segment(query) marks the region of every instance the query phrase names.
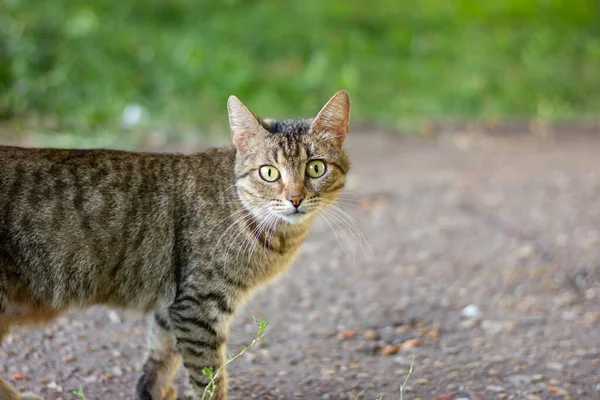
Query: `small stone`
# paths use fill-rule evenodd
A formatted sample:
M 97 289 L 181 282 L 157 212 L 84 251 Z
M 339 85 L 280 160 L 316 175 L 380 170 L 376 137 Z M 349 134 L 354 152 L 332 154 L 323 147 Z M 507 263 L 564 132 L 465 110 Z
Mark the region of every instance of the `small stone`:
M 530 376 L 524 375 L 512 375 L 506 378 L 508 382 L 515 386 L 522 386 L 530 384 L 532 382 L 532 378 Z
M 76 360 L 76 357 L 74 355 L 70 354 L 62 357 L 61 359 L 63 362 L 64 363 L 70 363 Z
M 46 386 L 50 389 L 54 390 L 58 392 L 62 392 L 63 390 L 63 388 L 54 381 L 52 381 L 46 384 Z
M 552 386 L 556 386 L 560 385 L 560 381 L 559 381 L 555 379 L 550 379 L 548 382 L 549 385 Z
M 483 329 L 489 334 L 493 335 L 497 335 L 504 332 L 514 332 L 518 326 L 518 322 L 514 321 L 500 321 L 484 320 L 481 324 L 482 329 Z
M 111 369 L 111 374 L 114 376 L 118 377 L 123 375 L 123 371 L 120 367 L 116 366 Z
M 111 322 L 115 324 L 121 324 L 122 322 L 122 321 L 119 315 L 116 311 L 112 310 L 109 310 L 108 313 L 108 317 Z
M 413 348 L 418 346 L 422 343 L 420 339 L 411 339 L 401 343 L 401 349 L 408 349 Z
M 534 250 L 533 246 L 529 245 L 524 245 L 526 246 L 521 246 L 517 251 L 517 257 L 520 259 L 526 259 L 530 258 L 533 254 Z
M 400 350 L 401 346 L 401 344 L 397 344 L 395 345 L 387 345 L 380 350 L 380 353 L 383 355 L 389 356 L 390 355 L 395 355 Z
M 536 383 L 544 380 L 544 376 L 541 374 L 536 374 L 532 376 L 532 382 Z
M 378 335 L 376 331 L 372 329 L 369 329 L 363 333 L 363 337 L 368 340 L 374 340 L 376 339 Z
M 24 375 L 20 373 L 14 373 L 11 375 L 12 379 L 17 381 L 26 379 L 25 375 Z
M 600 311 L 588 311 L 583 314 L 583 318 L 584 322 L 588 325 L 594 325 L 598 323 L 600 323 Z
M 487 391 L 498 393 L 504 392 L 506 390 L 502 387 L 497 385 L 489 385 L 484 389 Z
M 471 319 L 477 319 L 481 316 L 481 312 L 479 308 L 474 304 L 470 304 L 463 308 L 461 314 L 464 318 Z
M 564 367 L 562 363 L 556 362 L 548 362 L 546 365 L 546 367 L 550 370 L 560 372 L 564 370 Z
M 429 383 L 428 379 L 422 378 L 417 380 L 416 379 L 415 384 L 420 385 L 425 385 Z
M 351 330 L 344 330 L 341 335 L 343 340 L 344 338 L 345 340 L 349 339 L 352 339 L 356 337 L 356 332 Z

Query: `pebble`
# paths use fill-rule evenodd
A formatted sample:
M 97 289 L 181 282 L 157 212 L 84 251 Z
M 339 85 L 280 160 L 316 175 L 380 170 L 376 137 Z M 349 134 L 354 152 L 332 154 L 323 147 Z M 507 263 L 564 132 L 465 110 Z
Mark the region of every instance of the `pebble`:
M 342 339 L 352 339 L 356 337 L 356 332 L 351 330 L 344 330 L 341 335 L 342 337 Z
M 121 318 L 117 312 L 113 310 L 108 310 L 107 314 L 110 321 L 114 324 L 121 324 L 122 322 Z
M 481 312 L 479 308 L 474 304 L 470 304 L 463 308 L 461 314 L 464 318 L 471 319 L 476 319 L 480 318 L 481 314 Z
M 536 374 L 532 376 L 532 382 L 536 383 L 544 380 L 544 376 L 540 374 Z
M 63 390 L 62 386 L 58 385 L 57 382 L 53 381 L 50 382 L 45 385 L 50 389 L 54 390 L 60 393 L 64 391 Z
M 506 378 L 508 382 L 515 386 L 522 386 L 530 384 L 532 381 L 532 377 L 525 375 L 512 375 Z
M 533 246 L 529 245 L 525 245 L 520 247 L 517 251 L 517 257 L 520 259 L 526 259 L 530 258 L 533 254 L 534 250 Z
M 373 340 L 377 339 L 378 336 L 377 331 L 373 330 L 374 329 L 369 329 L 363 333 L 363 337 L 368 340 Z
M 496 393 L 500 393 L 505 391 L 506 390 L 502 387 L 497 385 L 490 385 L 486 386 L 485 390 L 488 391 Z
M 502 321 L 484 320 L 481 324 L 482 329 L 483 329 L 489 334 L 493 335 L 497 335 L 504 332 L 508 332 L 511 333 L 515 331 L 518 326 L 518 322 L 514 321 Z
M 562 363 L 556 362 L 548 362 L 546 365 L 546 367 L 550 370 L 560 372 L 564 370 L 564 366 Z

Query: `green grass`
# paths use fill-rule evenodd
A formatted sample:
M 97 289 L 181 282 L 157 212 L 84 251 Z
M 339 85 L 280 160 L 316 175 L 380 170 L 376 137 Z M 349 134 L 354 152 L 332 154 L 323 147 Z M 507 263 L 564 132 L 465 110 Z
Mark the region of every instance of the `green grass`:
M 81 384 L 79 388 L 74 390 L 73 393 L 78 397 L 79 397 L 84 400 L 87 400 L 83 390 L 83 386 Z
M 217 388 L 216 380 L 217 380 L 222 370 L 228 365 L 244 354 L 248 350 L 258 343 L 265 335 L 265 330 L 268 324 L 266 320 L 263 317 L 260 321 L 254 317 L 254 319 L 259 329 L 255 338 L 248 346 L 244 346 L 241 351 L 232 357 L 228 357 L 226 362 L 213 372 L 213 367 L 205 367 L 203 370 L 203 374 L 211 380 L 204 390 L 201 400 L 208 400 L 212 399 Z
M 506 118 L 537 117 L 555 121 L 595 115 L 600 105 L 600 4 L 594 0 L 525 0 L 453 1 L 343 0 L 267 1 L 149 0 L 134 2 L 111 0 L 86 1 L 80 0 L 5 0 L 0 5 L 0 118 L 50 130 L 83 132 L 114 130 L 126 105 L 141 104 L 148 112 L 148 124 L 171 127 L 175 132 L 197 126 L 202 130 L 222 129 L 227 123 L 225 105 L 228 94 L 235 93 L 259 114 L 278 116 L 313 115 L 336 90 L 344 86 L 353 96 L 353 119 L 374 120 L 395 126 L 405 121 L 427 118 Z

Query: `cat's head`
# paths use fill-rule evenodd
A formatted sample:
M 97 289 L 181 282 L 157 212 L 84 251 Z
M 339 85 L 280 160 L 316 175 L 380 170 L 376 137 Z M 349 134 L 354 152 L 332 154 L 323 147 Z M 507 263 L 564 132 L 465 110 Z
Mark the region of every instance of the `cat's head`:
M 348 93 L 344 90 L 339 90 L 327 103 L 313 119 L 275 121 L 266 119 L 261 120 L 248 110 L 237 97 L 231 96 L 228 101 L 229 117 L 233 141 L 237 149 L 235 170 L 237 191 L 244 205 L 258 219 L 274 217 L 289 223 L 297 223 L 309 220 L 337 198 L 345 183 L 345 175 L 349 168 L 348 156 L 343 148 L 348 132 L 350 101 Z

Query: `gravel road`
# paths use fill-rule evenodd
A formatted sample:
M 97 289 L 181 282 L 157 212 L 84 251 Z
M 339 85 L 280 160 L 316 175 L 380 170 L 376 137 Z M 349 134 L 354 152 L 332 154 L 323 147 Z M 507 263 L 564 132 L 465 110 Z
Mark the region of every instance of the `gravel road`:
M 326 399 L 400 399 L 400 387 L 415 355 L 414 368 L 404 392 L 404 399 L 600 399 L 600 133 L 544 135 L 445 135 L 428 141 L 402 137 L 371 131 L 352 134 L 348 144 L 353 166 L 342 207 L 361 230 L 330 228 L 345 223 L 338 216 L 317 222 L 294 266 L 275 284 L 261 291 L 237 314 L 230 343 L 232 353 L 251 341 L 257 330 L 251 316 L 264 317 L 269 321 L 266 337 L 229 368 L 231 399 Z M 49 399 L 76 399 L 72 390 L 82 384 L 88 399 L 131 399 L 144 355 L 144 318 L 100 308 L 71 313 L 38 330 L 16 329 L 0 350 L 0 374 L 21 389 L 37 392 Z M 184 399 L 188 388 L 183 370 L 176 376 L 180 395 Z

